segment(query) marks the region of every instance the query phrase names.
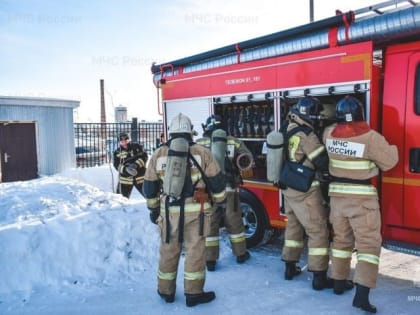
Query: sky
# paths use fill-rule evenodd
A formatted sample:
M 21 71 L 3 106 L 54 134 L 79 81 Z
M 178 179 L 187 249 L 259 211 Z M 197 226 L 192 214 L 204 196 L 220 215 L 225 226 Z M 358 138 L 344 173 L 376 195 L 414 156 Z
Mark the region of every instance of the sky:
M 135 190 L 130 200 L 112 192 L 115 185 L 115 173 L 109 164 L 98 167 L 68 169 L 62 173 L 22 182 L 0 183 L 0 314 L 5 315 L 109 315 L 198 314 L 202 315 L 311 314 L 332 315 L 365 314 L 351 305 L 354 291 L 338 296 L 333 294 L 332 290 L 314 291 L 311 287 L 312 274 L 307 271 L 306 252 L 299 262 L 303 273 L 291 281 L 283 280 L 284 264 L 280 259 L 282 244 L 281 237 L 271 243 L 250 249 L 251 259 L 241 265 L 237 264 L 230 247 L 225 231 L 221 230 L 220 258 L 215 272 L 207 272 L 205 290 L 216 291 L 216 299 L 212 302 L 190 308 L 186 307 L 183 292 L 183 272 L 184 256 L 181 257 L 177 281 L 177 290 L 174 303 L 168 305 L 156 294 L 159 234 L 158 227 L 149 221 L 149 214 L 142 196 Z M 377 288 L 371 291 L 370 301 L 378 307 L 378 314 L 405 315 L 419 314 L 420 304 L 420 257 L 395 252 L 383 249 L 381 255 Z M 355 255 L 352 261 L 352 276 L 354 272 Z
M 100 80 L 104 79 L 107 122 L 114 122 L 114 108 L 121 105 L 127 107 L 129 119 L 135 117 L 141 120 L 155 121 L 162 118 L 158 115 L 157 92 L 153 84 L 150 68 L 153 62 L 159 64 L 308 23 L 309 19 L 309 0 L 280 1 L 276 0 L 212 0 L 206 1 L 184 0 L 161 0 L 157 1 L 131 0 L 120 1 L 112 0 L 72 0 L 66 1 L 44 0 L 0 0 L 0 96 L 64 98 L 81 101 L 80 106 L 75 112 L 75 122 L 100 122 Z M 333 16 L 337 8 L 345 12 L 380 2 L 373 0 L 314 0 L 314 19 L 318 20 Z

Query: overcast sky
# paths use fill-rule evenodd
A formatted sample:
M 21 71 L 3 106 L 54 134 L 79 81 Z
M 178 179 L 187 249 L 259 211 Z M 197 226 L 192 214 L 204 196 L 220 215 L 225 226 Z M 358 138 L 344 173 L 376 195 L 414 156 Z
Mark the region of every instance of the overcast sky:
M 276 0 L 215 0 L 211 1 L 179 0 L 160 0 L 156 1 L 134 0 L 117 1 L 113 0 L 70 0 L 66 1 L 44 0 L 0 0 L 0 95 L 61 98 L 81 100 L 81 105 L 74 116 L 77 122 L 100 122 L 100 106 L 99 79 L 105 79 L 107 121 L 114 122 L 114 107 L 121 105 L 128 107 L 128 116 L 149 120 L 158 120 L 156 90 L 152 82 L 150 67 L 155 60 L 158 64 L 282 30 L 309 22 L 309 0 L 280 1 Z M 345 11 L 361 8 L 382 1 L 376 0 L 314 0 L 315 8 L 314 12 L 315 20 L 333 16 L 336 8 Z

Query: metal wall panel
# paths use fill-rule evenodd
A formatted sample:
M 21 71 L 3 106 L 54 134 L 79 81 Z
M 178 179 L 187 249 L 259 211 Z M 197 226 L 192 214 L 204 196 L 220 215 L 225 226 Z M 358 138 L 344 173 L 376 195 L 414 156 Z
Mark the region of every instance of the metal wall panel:
M 78 106 L 78 102 L 62 100 L 37 99 L 33 103 L 31 99 L 7 98 L 0 98 L 0 121 L 35 121 L 37 126 L 37 145 L 38 165 L 39 175 L 49 175 L 54 174 L 75 166 L 74 138 L 73 119 L 73 111 L 74 107 Z M 52 103 L 54 106 L 47 106 Z M 31 103 L 36 104 L 32 106 Z

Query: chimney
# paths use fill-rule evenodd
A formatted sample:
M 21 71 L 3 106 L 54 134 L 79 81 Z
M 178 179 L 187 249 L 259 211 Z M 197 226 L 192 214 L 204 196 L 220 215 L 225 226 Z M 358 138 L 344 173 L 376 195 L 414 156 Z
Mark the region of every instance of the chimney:
M 100 79 L 100 88 L 101 106 L 101 123 L 106 123 L 106 115 L 105 106 L 104 89 L 104 80 L 102 79 Z

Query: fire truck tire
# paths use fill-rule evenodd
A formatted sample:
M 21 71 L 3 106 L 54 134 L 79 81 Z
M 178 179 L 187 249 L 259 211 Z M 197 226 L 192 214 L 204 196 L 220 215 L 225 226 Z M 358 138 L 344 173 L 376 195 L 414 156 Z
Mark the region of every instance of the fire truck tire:
M 255 196 L 252 192 L 242 188 L 240 191 L 240 201 L 242 214 L 243 224 L 244 222 L 246 240 L 247 248 L 255 247 L 264 242 L 266 233 L 268 230 L 268 220 L 264 206 L 261 203 Z

